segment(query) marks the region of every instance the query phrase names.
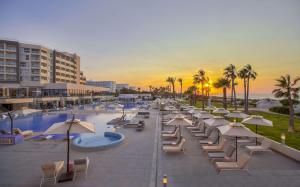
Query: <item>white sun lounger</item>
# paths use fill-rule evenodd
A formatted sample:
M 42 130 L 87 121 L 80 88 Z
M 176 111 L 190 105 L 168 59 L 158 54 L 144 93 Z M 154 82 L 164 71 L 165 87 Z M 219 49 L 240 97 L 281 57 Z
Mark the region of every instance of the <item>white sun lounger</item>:
M 178 137 L 179 129 L 180 128 L 177 128 L 174 133 L 168 134 L 162 134 L 162 138 L 173 138 Z
M 203 151 L 207 152 L 214 151 L 219 152 L 217 151 L 222 151 L 224 148 L 226 141 L 223 137 L 218 145 L 203 145 L 202 147 Z
M 215 163 L 216 167 L 219 172 L 227 170 L 241 170 L 245 169 L 245 167 L 247 164 L 250 158 L 250 156 L 248 154 L 244 153 L 239 159 L 237 162 L 217 162 Z
M 263 143 L 259 146 L 246 146 L 246 147 L 250 152 L 251 156 L 254 152 L 259 152 L 272 151 L 269 149 L 271 145 L 271 142 L 265 139 L 261 142 Z
M 186 141 L 185 138 L 182 138 L 179 144 L 174 146 L 175 145 L 164 145 L 162 148 L 164 152 L 181 152 L 185 149 L 183 149 L 183 145 L 184 145 Z

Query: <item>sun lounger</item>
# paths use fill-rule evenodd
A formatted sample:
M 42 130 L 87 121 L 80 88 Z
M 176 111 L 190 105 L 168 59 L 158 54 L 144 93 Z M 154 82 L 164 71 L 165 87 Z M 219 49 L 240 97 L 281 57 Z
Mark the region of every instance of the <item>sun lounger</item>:
M 76 176 L 80 173 L 85 173 L 85 178 L 87 177 L 87 173 L 89 165 L 89 159 L 87 156 L 86 158 L 80 159 L 78 159 L 74 160 L 74 169 L 73 167 L 74 174 L 73 181 L 75 180 Z
M 199 129 L 201 125 L 201 122 L 199 121 L 197 122 L 194 123 L 196 124 L 189 126 L 185 127 L 190 130 Z
M 31 130 L 29 130 L 23 131 L 18 128 L 14 128 L 13 130 L 15 134 L 23 135 L 25 138 L 25 136 L 29 136 L 33 135 L 33 131 Z
M 164 130 L 160 133 L 165 134 L 171 134 L 175 133 L 175 132 L 178 127 L 177 126 L 173 129 L 175 130 Z
M 185 149 L 183 149 L 183 145 L 184 145 L 186 141 L 185 138 L 181 138 L 180 143 L 177 145 L 163 145 L 163 148 L 162 148 L 164 152 L 181 152 Z
M 178 145 L 180 142 L 182 138 L 182 137 L 178 138 L 175 140 L 171 140 L 173 141 L 169 140 L 170 141 L 166 140 L 162 141 L 162 144 L 165 145 Z
M 228 146 L 224 151 L 225 152 L 210 152 L 209 151 L 208 156 L 210 159 L 217 158 L 231 157 L 235 150 L 235 148 L 233 146 L 229 145 Z
M 198 138 L 203 138 L 201 139 L 208 138 L 209 137 L 213 130 L 213 129 L 214 128 L 210 127 L 205 129 L 207 130 L 203 133 L 194 133 L 193 135 Z
M 218 145 L 203 145 L 202 147 L 203 151 L 208 152 L 214 152 L 212 151 L 218 152 L 223 151 L 226 141 L 223 137 Z
M 250 152 L 251 156 L 254 152 L 259 152 L 272 151 L 269 149 L 271 145 L 271 142 L 265 139 L 264 138 L 260 146 L 246 146 L 246 147 Z
M 64 165 L 64 161 L 58 161 L 50 164 L 46 164 L 41 166 L 43 173 L 42 179 L 41 180 L 40 187 L 41 187 L 44 182 L 54 181 L 53 182 L 55 185 L 57 181 L 57 178 L 59 174 L 62 170 Z
M 162 138 L 173 138 L 178 137 L 179 129 L 180 128 L 177 128 L 174 133 L 170 134 L 162 134 Z
M 214 130 L 211 134 L 207 139 L 199 140 L 199 143 L 202 144 L 207 144 L 211 145 L 217 143 L 218 139 L 218 133 Z
M 239 159 L 237 162 L 217 162 L 215 163 L 216 167 L 219 172 L 226 170 L 243 170 L 247 164 L 250 158 L 250 156 L 248 154 L 244 153 Z

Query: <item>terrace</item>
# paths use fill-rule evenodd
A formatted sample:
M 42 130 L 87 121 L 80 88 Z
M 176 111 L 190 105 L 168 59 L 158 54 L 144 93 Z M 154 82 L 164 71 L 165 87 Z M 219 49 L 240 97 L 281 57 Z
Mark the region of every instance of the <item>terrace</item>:
M 300 182 L 299 176 L 300 172 L 300 163 L 293 160 L 273 151 L 272 152 L 260 153 L 252 155 L 247 167 L 248 171 L 223 172 L 219 174 L 213 165 L 202 151 L 197 141 L 182 127 L 182 134 L 187 140 L 184 153 L 170 154 L 163 153 L 161 149 L 160 130 L 160 116 L 156 110 L 151 110 L 151 114 L 149 119 L 145 119 L 145 130 L 141 132 L 137 132 L 132 129 L 121 128 L 117 130 L 125 135 L 125 141 L 120 145 L 110 149 L 94 152 L 79 152 L 71 149 L 71 159 L 89 156 L 90 162 L 90 166 L 86 180 L 82 177 L 77 177 L 75 182 L 60 183 L 56 186 L 103 186 L 107 187 L 112 186 L 148 186 L 152 187 L 157 186 L 162 186 L 162 181 L 163 175 L 167 174 L 169 182 L 167 186 L 278 186 L 298 186 Z M 49 140 L 40 142 L 28 140 L 21 144 L 10 146 L 0 146 L 0 158 L 1 162 L 0 173 L 0 186 L 38 186 L 42 175 L 41 169 L 41 165 L 47 163 L 60 160 L 66 160 L 66 142 L 61 141 Z M 51 184 L 47 185 L 44 186 L 52 186 Z

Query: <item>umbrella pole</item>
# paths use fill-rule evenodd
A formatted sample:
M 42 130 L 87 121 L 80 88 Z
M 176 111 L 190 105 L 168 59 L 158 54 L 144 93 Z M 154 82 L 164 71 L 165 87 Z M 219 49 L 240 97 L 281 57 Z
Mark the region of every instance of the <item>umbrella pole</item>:
M 256 126 L 256 135 L 257 133 L 257 124 Z M 256 146 L 257 144 L 257 136 L 256 138 Z
M 219 129 L 218 132 L 218 138 L 217 141 L 219 145 L 219 136 L 220 138 L 219 133 Z
M 237 142 L 237 137 L 235 138 L 236 150 L 236 163 L 237 161 L 237 154 L 238 149 L 237 145 L 238 147 Z
M 69 146 L 70 142 L 69 138 L 70 132 L 71 131 L 67 130 L 67 173 L 69 173 L 69 167 L 70 153 L 70 147 Z
M 8 115 L 10 119 L 11 123 L 11 135 L 13 135 L 13 118 L 10 112 L 8 112 Z
M 70 171 L 70 167 L 69 169 L 70 163 L 69 164 L 70 160 L 70 144 L 69 146 L 70 142 L 70 131 L 72 127 L 74 119 L 75 119 L 75 115 L 73 114 L 72 120 L 67 131 L 67 172 L 62 174 L 59 180 L 60 184 L 62 182 L 72 181 L 73 179 L 74 174 L 73 171 Z

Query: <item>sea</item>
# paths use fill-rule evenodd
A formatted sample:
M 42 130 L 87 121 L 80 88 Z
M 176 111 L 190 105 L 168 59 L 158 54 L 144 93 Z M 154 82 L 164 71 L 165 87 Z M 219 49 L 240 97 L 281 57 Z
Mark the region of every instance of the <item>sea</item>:
M 267 99 L 265 98 L 274 99 L 278 99 L 276 98 L 275 98 L 273 94 L 261 93 L 250 93 L 249 98 L 250 99 Z M 237 98 L 242 99 L 244 98 L 244 94 L 242 93 L 237 93 Z M 224 95 L 220 94 L 213 94 L 213 96 L 223 97 L 222 96 Z M 230 98 L 231 94 L 230 96 L 230 93 L 227 93 L 227 97 Z

